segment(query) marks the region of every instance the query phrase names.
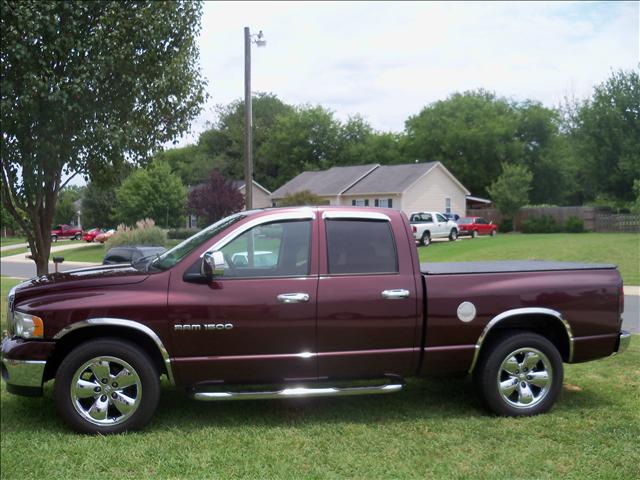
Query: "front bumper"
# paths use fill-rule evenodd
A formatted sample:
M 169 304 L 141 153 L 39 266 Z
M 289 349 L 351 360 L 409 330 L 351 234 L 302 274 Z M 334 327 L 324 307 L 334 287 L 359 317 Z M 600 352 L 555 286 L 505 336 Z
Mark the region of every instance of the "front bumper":
M 616 351 L 617 354 L 623 353 L 628 347 L 630 343 L 631 339 L 631 334 L 629 331 L 623 330 L 619 333 L 618 347 Z
M 6 383 L 8 392 L 20 395 L 31 396 L 38 396 L 42 395 L 42 387 L 46 362 L 42 357 L 49 351 L 52 345 L 48 342 L 31 342 L 11 339 L 6 336 L 2 342 L 2 351 L 0 357 L 2 379 Z M 29 352 L 33 354 L 33 358 L 28 355 Z

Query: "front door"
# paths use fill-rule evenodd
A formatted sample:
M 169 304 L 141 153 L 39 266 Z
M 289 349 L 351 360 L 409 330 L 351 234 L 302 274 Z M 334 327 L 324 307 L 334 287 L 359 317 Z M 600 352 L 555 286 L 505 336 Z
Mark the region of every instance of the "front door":
M 258 225 L 236 237 L 221 248 L 226 262 L 224 274 L 209 284 L 188 283 L 181 278 L 172 278 L 169 293 L 169 308 L 173 345 L 177 358 L 173 359 L 181 383 L 193 385 L 198 383 L 273 382 L 317 378 L 316 339 L 316 295 L 318 282 L 317 249 L 311 239 L 317 237 L 317 223 L 311 220 L 273 222 Z
M 321 226 L 320 242 L 321 260 L 321 275 L 318 288 L 318 364 L 320 378 L 362 378 L 393 374 L 403 376 L 410 374 L 415 367 L 417 338 L 417 293 L 409 248 L 412 244 L 401 224 L 395 226 L 383 215 L 363 214 L 359 217 L 353 212 L 354 218 L 326 218 Z M 400 239 L 397 245 L 394 237 Z
M 437 231 L 437 237 L 447 237 L 449 234 L 448 220 L 442 215 L 436 212 L 434 222 L 435 220 Z

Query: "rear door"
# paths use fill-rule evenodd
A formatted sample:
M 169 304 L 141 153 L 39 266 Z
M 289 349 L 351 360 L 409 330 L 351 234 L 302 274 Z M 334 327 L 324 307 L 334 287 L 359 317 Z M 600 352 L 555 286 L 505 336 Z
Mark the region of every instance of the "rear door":
M 411 373 L 415 367 L 414 349 L 417 332 L 417 294 L 409 247 L 413 245 L 402 222 L 391 222 L 387 215 L 375 212 L 325 211 L 320 226 L 320 278 L 318 288 L 318 366 L 320 378 L 362 378 L 390 374 L 405 376 Z

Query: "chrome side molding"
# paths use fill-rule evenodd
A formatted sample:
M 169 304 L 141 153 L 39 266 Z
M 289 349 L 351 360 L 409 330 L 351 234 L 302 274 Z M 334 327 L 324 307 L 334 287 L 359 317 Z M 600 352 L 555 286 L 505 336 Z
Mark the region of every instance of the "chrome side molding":
M 552 317 L 562 323 L 566 331 L 569 344 L 569 352 L 568 363 L 572 362 L 574 350 L 574 338 L 571 327 L 567 320 L 563 318 L 560 312 L 551 309 L 538 307 L 525 307 L 506 311 L 496 316 L 487 324 L 476 342 L 475 347 L 474 356 L 468 373 L 472 373 L 476 365 L 482 345 L 487 336 L 492 328 L 502 321 L 506 319 L 518 316 L 531 315 L 542 315 Z
M 396 380 L 383 385 L 365 386 L 343 387 L 300 387 L 284 388 L 280 390 L 266 391 L 247 391 L 193 392 L 192 397 L 197 400 L 208 401 L 241 400 L 272 399 L 322 397 L 333 396 L 345 396 L 394 393 L 403 389 L 405 385 L 404 382 Z
M 168 380 L 170 381 L 171 385 L 175 385 L 174 376 L 172 370 L 170 357 L 168 352 L 161 340 L 155 332 L 145 325 L 135 321 L 113 318 L 94 318 L 77 322 L 67 326 L 60 330 L 53 338 L 57 340 L 78 329 L 96 326 L 113 326 L 131 328 L 139 331 L 147 335 L 156 345 L 163 359 L 167 373 Z

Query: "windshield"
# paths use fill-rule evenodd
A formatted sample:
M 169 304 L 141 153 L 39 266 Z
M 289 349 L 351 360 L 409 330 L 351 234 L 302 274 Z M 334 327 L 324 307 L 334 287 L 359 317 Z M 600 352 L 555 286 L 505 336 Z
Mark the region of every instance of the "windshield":
M 160 270 L 166 270 L 172 267 L 195 249 L 199 247 L 206 242 L 231 225 L 245 218 L 246 214 L 235 214 L 224 218 L 215 223 L 182 242 L 171 249 L 160 255 L 150 263 L 149 268 Z
M 462 218 L 457 221 L 458 224 L 472 224 L 474 221 L 474 219 L 472 218 Z

